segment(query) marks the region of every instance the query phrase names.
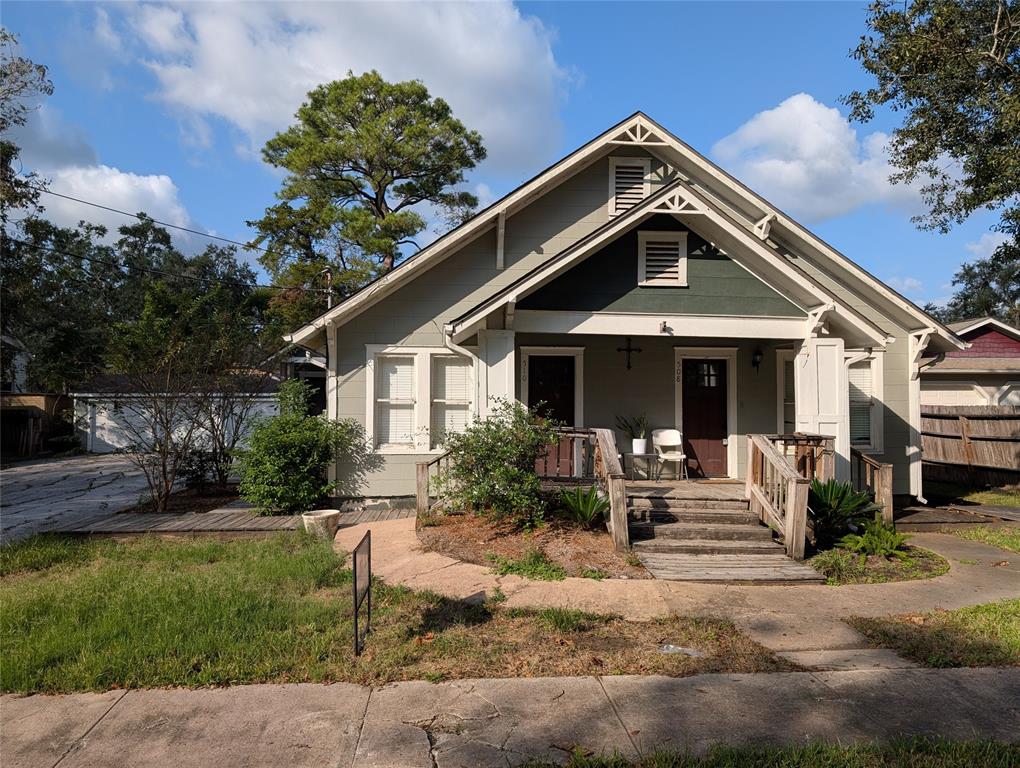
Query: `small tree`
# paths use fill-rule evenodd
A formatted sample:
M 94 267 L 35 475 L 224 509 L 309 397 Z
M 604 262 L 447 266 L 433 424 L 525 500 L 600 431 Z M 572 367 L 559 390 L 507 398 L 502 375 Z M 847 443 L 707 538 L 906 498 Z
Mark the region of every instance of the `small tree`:
M 545 502 L 541 493 L 541 484 L 535 469 L 536 462 L 557 439 L 555 424 L 541 417 L 518 402 L 498 401 L 494 414 L 487 419 L 478 419 L 462 433 L 449 434 L 444 445 L 450 452 L 449 470 L 439 479 L 440 490 L 448 505 L 513 520 L 526 528 L 534 527 L 544 516 Z
M 242 497 L 255 505 L 259 514 L 295 513 L 309 510 L 320 503 L 323 498 L 345 487 L 367 466 L 364 429 L 354 420 L 332 420 L 322 416 L 309 416 L 309 401 L 312 390 L 305 382 L 289 380 L 282 383 L 277 397 L 279 416 L 256 419 L 246 450 L 238 452 L 241 479 L 240 490 Z M 327 469 L 342 459 L 349 470 L 348 477 L 331 482 L 327 477 Z

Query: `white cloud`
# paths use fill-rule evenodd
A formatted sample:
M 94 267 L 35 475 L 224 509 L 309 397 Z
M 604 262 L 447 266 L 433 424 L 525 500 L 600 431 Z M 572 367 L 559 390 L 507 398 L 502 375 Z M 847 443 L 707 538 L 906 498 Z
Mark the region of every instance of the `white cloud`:
M 97 8 L 95 14 L 96 18 L 94 28 L 94 30 L 97 41 L 107 48 L 113 51 L 119 51 L 121 47 L 121 41 L 119 36 L 114 30 L 110 21 L 108 12 L 103 8 Z
M 901 294 L 917 296 L 923 292 L 923 283 L 915 277 L 891 277 L 885 280 L 886 284 Z
M 977 242 L 969 243 L 965 245 L 966 249 L 972 254 L 975 260 L 980 259 L 984 259 L 990 257 L 998 247 L 1010 239 L 1004 233 L 1000 232 L 984 233 Z
M 914 213 L 919 210 L 919 185 L 890 184 L 889 177 L 893 170 L 888 161 L 888 136 L 880 131 L 861 137 L 837 109 L 824 105 L 804 92 L 786 99 L 775 108 L 758 113 L 734 132 L 713 145 L 712 154 L 732 173 L 775 204 L 808 221 L 819 221 L 844 215 L 868 204 L 884 204 Z
M 321 83 L 374 68 L 389 80 L 422 79 L 432 94 L 448 101 L 457 117 L 483 135 L 494 170 L 541 166 L 559 146 L 558 103 L 567 77 L 552 55 L 552 34 L 537 19 L 523 15 L 510 1 L 487 3 L 259 3 L 142 5 L 125 12 L 145 50 L 144 59 L 158 81 L 157 97 L 185 117 L 222 118 L 242 132 L 250 149 L 258 149 L 271 134 L 287 126 L 308 90 Z
M 153 218 L 180 226 L 189 226 L 190 218 L 179 198 L 178 188 L 168 175 L 141 175 L 100 164 L 91 166 L 69 166 L 47 170 L 45 174 L 51 181 L 52 190 L 72 197 L 101 203 L 109 207 L 132 213 L 144 212 Z M 45 217 L 61 226 L 74 226 L 81 220 L 105 225 L 115 238 L 118 227 L 134 221 L 126 216 L 51 195 L 44 195 Z

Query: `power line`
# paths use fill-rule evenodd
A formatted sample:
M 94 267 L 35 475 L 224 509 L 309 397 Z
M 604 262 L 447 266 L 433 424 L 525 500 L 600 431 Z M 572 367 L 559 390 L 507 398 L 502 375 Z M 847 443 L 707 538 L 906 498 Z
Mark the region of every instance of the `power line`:
M 206 283 L 217 283 L 249 288 L 262 288 L 276 290 L 292 290 L 297 286 L 281 286 L 270 284 L 247 283 L 240 281 L 224 280 L 220 278 L 195 276 L 172 272 L 151 267 L 136 266 L 132 265 L 128 269 L 166 276 L 174 278 Z M 114 269 L 120 269 L 122 265 L 83 254 L 77 254 L 59 249 L 30 242 L 11 237 L 6 237 L 10 241 L 25 246 L 53 253 L 75 259 L 79 259 Z M 301 288 L 304 290 L 318 292 L 326 292 L 327 289 L 315 288 Z
M 58 197 L 130 217 L 143 221 L 148 220 L 161 226 L 167 227 L 232 244 L 246 249 L 257 250 L 267 253 L 279 255 L 269 249 L 259 246 L 243 242 L 159 220 L 118 209 L 102 204 L 75 197 L 54 191 L 46 187 L 28 184 L 30 188 Z

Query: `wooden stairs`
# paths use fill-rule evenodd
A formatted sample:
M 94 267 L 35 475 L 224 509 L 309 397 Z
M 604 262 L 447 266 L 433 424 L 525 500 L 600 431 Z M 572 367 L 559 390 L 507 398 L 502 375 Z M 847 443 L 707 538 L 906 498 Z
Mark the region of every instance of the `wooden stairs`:
M 787 556 L 784 547 L 773 539 L 772 531 L 758 520 L 743 497 L 743 486 L 736 482 L 689 482 L 628 484 L 628 517 L 630 538 L 633 550 L 653 577 L 660 579 L 714 583 L 783 584 L 821 583 L 823 579 L 814 569 Z

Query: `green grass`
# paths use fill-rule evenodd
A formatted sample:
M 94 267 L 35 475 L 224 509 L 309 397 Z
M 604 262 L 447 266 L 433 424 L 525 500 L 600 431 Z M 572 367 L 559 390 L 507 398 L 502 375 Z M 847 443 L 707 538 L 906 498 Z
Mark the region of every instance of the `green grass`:
M 863 557 L 853 552 L 840 548 L 823 551 L 806 561 L 826 578 L 826 583 L 832 586 L 851 584 L 874 584 L 933 578 L 949 571 L 950 563 L 938 554 L 919 547 L 908 546 L 901 557 L 883 557 L 873 556 Z
M 930 667 L 1009 666 L 1020 666 L 1020 598 L 948 611 L 939 610 L 925 613 L 876 618 L 853 617 L 847 621 L 877 646 L 891 648 L 906 657 Z
M 534 548 L 527 551 L 523 556 L 518 559 L 505 558 L 490 554 L 486 557 L 492 564 L 494 572 L 501 575 L 516 575 L 537 580 L 557 581 L 565 579 L 567 575 L 563 567 L 549 559 L 547 555 L 538 548 Z
M 1020 746 L 988 741 L 952 741 L 919 737 L 897 740 L 887 744 L 860 744 L 847 746 L 816 744 L 794 747 L 714 747 L 703 756 L 693 756 L 674 751 L 657 751 L 636 761 L 617 756 L 587 756 L 575 753 L 567 764 L 568 768 L 965 768 L 1012 768 L 1020 762 Z M 523 768 L 545 768 L 552 763 L 533 761 L 523 764 Z
M 975 526 L 975 527 L 947 529 L 943 531 L 966 539 L 981 542 L 1011 552 L 1020 553 L 1020 527 L 1001 527 Z
M 50 693 L 172 686 L 198 687 L 249 683 L 346 681 L 369 684 L 415 679 L 612 674 L 656 674 L 676 676 L 715 672 L 765 672 L 792 669 L 791 665 L 739 633 L 730 622 L 708 618 L 671 617 L 649 622 L 628 622 L 616 616 L 599 616 L 568 609 L 510 609 L 501 605 L 506 596 L 496 590 L 483 605 L 374 582 L 372 597 L 373 615 L 365 653 L 356 658 L 352 654 L 351 575 L 327 543 L 295 532 L 264 539 L 167 541 L 149 537 L 129 542 L 40 538 L 13 543 L 0 550 L 0 649 L 0 691 L 26 693 Z M 698 659 L 658 653 L 663 640 L 702 650 Z
M 940 504 L 958 502 L 987 505 L 1020 508 L 1020 487 L 986 488 L 982 489 L 954 483 L 934 482 L 925 482 L 925 493 L 930 503 L 936 503 Z

